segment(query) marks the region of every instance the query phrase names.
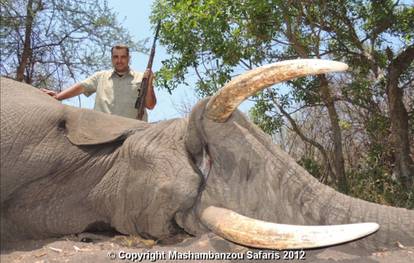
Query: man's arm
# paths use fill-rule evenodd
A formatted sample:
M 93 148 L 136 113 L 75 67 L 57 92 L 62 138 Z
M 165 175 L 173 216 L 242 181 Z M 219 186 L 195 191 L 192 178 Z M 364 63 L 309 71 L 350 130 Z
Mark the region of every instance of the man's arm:
M 85 90 L 85 88 L 81 85 L 78 83 L 69 88 L 64 90 L 59 93 L 57 93 L 54 91 L 49 90 L 45 89 L 41 89 L 41 91 L 42 91 L 58 100 L 62 100 L 74 97 L 75 96 L 82 94 Z
M 149 79 L 148 88 L 146 93 L 145 102 L 145 107 L 151 110 L 152 109 L 155 107 L 157 101 L 156 98 L 153 85 L 154 75 L 151 70 L 147 70 L 145 73 L 145 74 L 149 74 Z

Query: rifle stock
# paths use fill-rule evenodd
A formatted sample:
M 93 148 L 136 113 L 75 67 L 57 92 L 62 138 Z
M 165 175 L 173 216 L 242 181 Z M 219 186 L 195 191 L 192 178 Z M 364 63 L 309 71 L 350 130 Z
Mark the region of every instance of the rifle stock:
M 141 82 L 140 89 L 137 100 L 136 99 L 135 107 L 137 110 L 137 115 L 136 119 L 141 120 L 142 120 L 145 112 L 145 99 L 149 82 L 149 81 L 148 77 L 143 77 L 142 81 Z
M 135 107 L 137 110 L 137 115 L 136 119 L 141 120 L 142 120 L 143 117 L 145 112 L 145 100 L 149 83 L 149 77 L 151 76 L 145 76 L 145 74 L 141 82 L 140 89 L 137 99 L 135 103 Z M 160 29 L 161 21 L 159 21 L 157 26 L 155 35 L 152 46 L 150 55 L 147 66 L 146 70 L 151 70 L 155 54 L 156 42 L 158 35 Z

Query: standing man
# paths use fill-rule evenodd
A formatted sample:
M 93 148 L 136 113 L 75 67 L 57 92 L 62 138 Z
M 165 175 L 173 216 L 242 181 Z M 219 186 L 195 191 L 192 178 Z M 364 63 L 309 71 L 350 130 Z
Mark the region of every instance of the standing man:
M 111 50 L 113 70 L 101 71 L 94 74 L 85 80 L 59 93 L 45 89 L 40 89 L 57 100 L 62 100 L 76 96 L 82 93 L 88 96 L 96 92 L 96 96 L 94 109 L 98 111 L 130 118 L 135 118 L 137 115 L 137 109 L 135 109 L 135 104 L 139 91 L 141 82 L 144 75 L 148 76 L 149 84 L 144 101 L 146 109 L 153 109 L 156 104 L 156 98 L 153 86 L 153 81 L 154 77 L 152 71 L 148 69 L 145 73 L 135 72 L 129 68 L 130 55 L 128 46 L 123 45 L 115 45 Z M 147 116 L 146 111 L 142 120 L 147 121 Z

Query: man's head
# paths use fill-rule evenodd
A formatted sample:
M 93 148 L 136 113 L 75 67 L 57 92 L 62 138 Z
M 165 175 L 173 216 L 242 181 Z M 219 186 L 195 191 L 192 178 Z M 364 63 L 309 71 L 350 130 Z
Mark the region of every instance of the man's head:
M 129 54 L 129 50 L 128 46 L 124 45 L 116 45 L 112 47 L 111 52 L 112 60 L 112 64 L 116 72 L 122 73 L 127 71 L 128 70 L 130 57 Z

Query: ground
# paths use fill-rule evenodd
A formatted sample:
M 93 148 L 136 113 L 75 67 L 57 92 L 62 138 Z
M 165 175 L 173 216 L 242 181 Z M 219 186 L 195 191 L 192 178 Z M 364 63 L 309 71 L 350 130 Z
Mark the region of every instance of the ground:
M 232 261 L 247 262 L 272 262 L 279 261 L 324 263 L 329 262 L 338 262 L 342 263 L 353 262 L 387 262 L 397 263 L 414 262 L 414 247 L 396 247 L 396 249 L 372 252 L 348 246 L 341 246 L 322 249 L 302 251 L 269 251 L 250 249 L 236 245 L 211 234 L 206 234 L 200 237 L 187 237 L 180 243 L 173 246 L 157 244 L 151 240 L 145 240 L 137 237 L 115 236 L 111 237 L 90 235 L 74 236 L 69 236 L 57 239 L 40 240 L 2 244 L 0 259 L 1 263 L 12 262 L 35 262 L 39 263 L 54 262 L 154 262 L 186 262 L 189 258 L 193 262 L 228 262 Z M 195 258 L 203 255 L 210 259 L 199 259 Z M 228 257 L 222 259 L 219 257 Z

